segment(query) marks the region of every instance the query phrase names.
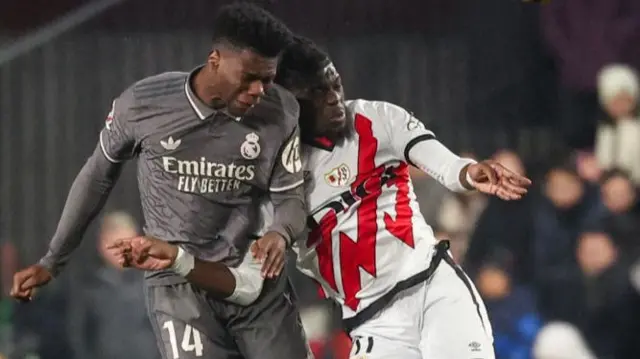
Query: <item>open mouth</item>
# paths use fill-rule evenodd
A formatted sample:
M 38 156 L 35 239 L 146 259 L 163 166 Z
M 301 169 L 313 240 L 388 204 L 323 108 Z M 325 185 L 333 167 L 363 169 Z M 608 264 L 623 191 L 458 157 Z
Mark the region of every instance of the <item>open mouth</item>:
M 256 104 L 254 103 L 249 103 L 240 101 L 236 102 L 238 103 L 239 107 L 246 109 L 253 107 Z
M 337 109 L 339 110 L 333 111 L 332 111 L 329 118 L 329 122 L 334 123 L 344 122 L 346 117 L 345 109 L 341 108 Z

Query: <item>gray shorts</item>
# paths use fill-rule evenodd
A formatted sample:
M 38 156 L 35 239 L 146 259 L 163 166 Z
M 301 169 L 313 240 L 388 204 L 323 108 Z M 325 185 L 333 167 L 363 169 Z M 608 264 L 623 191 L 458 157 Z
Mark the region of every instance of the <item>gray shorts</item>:
M 287 277 L 284 273 L 278 279 L 265 281 L 261 295 L 252 305 L 244 307 L 214 299 L 201 290 L 188 283 L 184 283 L 164 286 L 150 286 L 146 288 L 148 313 L 154 330 L 163 359 L 303 359 L 312 358 L 301 323 L 298 310 L 294 303 L 295 298 Z

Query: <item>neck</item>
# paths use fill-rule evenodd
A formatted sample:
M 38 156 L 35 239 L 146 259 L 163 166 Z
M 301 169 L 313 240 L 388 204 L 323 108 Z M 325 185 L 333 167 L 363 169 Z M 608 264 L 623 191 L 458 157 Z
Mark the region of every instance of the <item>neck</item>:
M 198 73 L 196 73 L 192 81 L 192 85 L 195 95 L 205 104 L 214 108 L 221 108 L 226 106 L 215 86 L 210 85 L 211 81 L 207 80 L 211 76 L 210 72 L 209 74 L 204 66 Z

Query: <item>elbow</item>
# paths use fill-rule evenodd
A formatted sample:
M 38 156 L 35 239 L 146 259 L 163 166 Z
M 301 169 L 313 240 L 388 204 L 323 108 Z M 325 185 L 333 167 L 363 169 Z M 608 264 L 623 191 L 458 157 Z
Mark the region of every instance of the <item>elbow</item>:
M 103 153 L 99 146 L 94 151 L 94 153 L 87 160 L 81 171 L 83 173 L 88 177 L 93 179 L 96 187 L 100 192 L 105 193 L 109 192 L 115 184 L 122 170 L 122 163 L 115 163 L 108 160 Z
M 291 224 L 287 231 L 288 236 L 287 243 L 290 247 L 296 239 L 300 238 L 304 235 L 306 228 L 306 217 L 301 215 L 299 218 L 296 218 L 295 222 Z
M 304 212 L 304 204 L 300 200 L 302 210 L 300 215 L 297 216 L 290 226 L 288 233 L 291 240 L 298 238 L 303 234 L 306 228 L 306 216 L 301 214 L 306 212 Z
M 303 234 L 306 227 L 306 211 L 305 204 L 302 198 L 298 197 L 291 197 L 282 202 L 276 207 L 275 218 L 274 222 L 269 231 L 273 231 L 282 235 L 289 245 L 293 239 L 297 238 Z

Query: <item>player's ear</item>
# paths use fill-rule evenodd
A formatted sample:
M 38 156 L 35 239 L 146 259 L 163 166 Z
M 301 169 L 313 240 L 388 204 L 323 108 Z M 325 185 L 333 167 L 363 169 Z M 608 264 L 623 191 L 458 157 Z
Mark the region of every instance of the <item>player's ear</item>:
M 220 51 L 217 49 L 213 49 L 209 54 L 207 61 L 208 65 L 213 70 L 217 70 L 219 66 L 220 62 Z

